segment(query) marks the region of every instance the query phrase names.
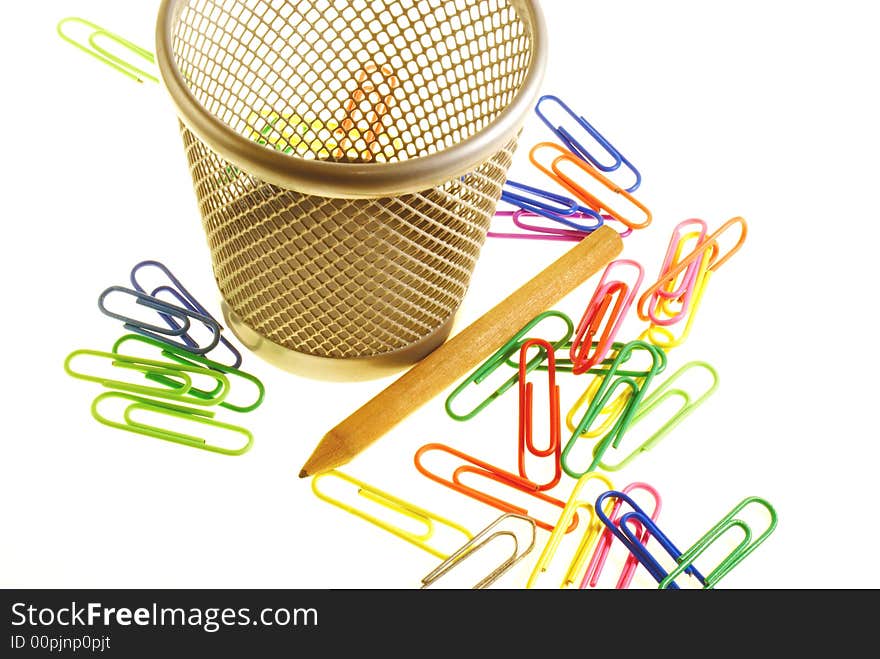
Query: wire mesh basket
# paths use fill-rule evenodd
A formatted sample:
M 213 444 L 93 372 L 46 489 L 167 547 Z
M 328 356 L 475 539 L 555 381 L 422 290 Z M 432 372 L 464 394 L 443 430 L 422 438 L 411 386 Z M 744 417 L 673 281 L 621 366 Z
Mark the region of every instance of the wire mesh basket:
M 398 366 L 416 361 L 445 340 L 468 286 L 509 168 L 523 122 L 538 96 L 546 59 L 543 21 L 534 0 L 163 0 L 157 27 L 157 56 L 161 75 L 179 116 L 183 140 L 227 322 L 248 347 L 281 366 L 315 372 L 364 371 L 364 366 Z

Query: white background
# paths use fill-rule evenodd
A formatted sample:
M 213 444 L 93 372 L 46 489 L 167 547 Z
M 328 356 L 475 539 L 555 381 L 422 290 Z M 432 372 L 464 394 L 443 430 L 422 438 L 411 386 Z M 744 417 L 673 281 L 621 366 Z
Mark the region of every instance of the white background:
M 861 563 L 880 539 L 874 519 L 878 477 L 876 304 L 878 133 L 876 17 L 869 2 L 764 1 L 572 2 L 543 1 L 551 43 L 545 91 L 565 97 L 639 167 L 645 180 L 637 196 L 655 213 L 652 226 L 626 240 L 623 256 L 642 260 L 650 279 L 658 267 L 672 228 L 686 217 L 702 217 L 713 227 L 738 214 L 750 223 L 747 244 L 712 280 L 689 341 L 669 354 L 672 368 L 694 358 L 710 361 L 722 377 L 719 392 L 659 446 L 612 479 L 618 487 L 638 479 L 654 484 L 664 497 L 661 527 L 684 549 L 748 494 L 762 496 L 775 506 L 780 519 L 776 532 L 720 584 L 720 588 L 855 588 L 880 586 L 877 571 Z M 146 258 L 162 260 L 216 314 L 220 305 L 173 110 L 160 85 L 134 83 L 58 39 L 54 25 L 65 15 L 83 16 L 152 49 L 157 2 L 15 2 L 2 48 L 4 149 L 3 258 L 3 453 L 0 457 L 0 585 L 28 587 L 217 587 L 412 588 L 437 562 L 432 556 L 317 499 L 297 473 L 323 434 L 392 380 L 337 384 L 304 380 L 246 354 L 244 367 L 265 381 L 269 393 L 262 408 L 242 420 L 257 436 L 253 450 L 241 457 L 226 457 L 104 428 L 88 414 L 97 385 L 72 380 L 61 369 L 66 354 L 77 348 L 108 349 L 123 328 L 97 311 L 96 296 L 109 285 L 126 283 L 130 267 Z M 430 440 L 448 443 L 515 470 L 516 396 L 512 391 L 484 415 L 462 425 L 445 417 L 442 397 L 428 404 L 346 467 L 348 473 L 460 522 L 476 533 L 498 513 L 426 480 L 412 466 L 413 451 Z M 458 318 L 458 327 L 476 318 L 567 249 L 566 244 L 489 240 Z M 541 183 L 526 161 L 528 146 L 551 135 L 530 115 L 511 177 Z M 596 279 L 556 307 L 576 316 L 592 293 Z M 537 552 L 503 583 L 521 588 Z M 633 339 L 643 327 L 633 313 L 621 336 Z M 562 379 L 564 412 L 576 393 Z M 573 482 L 567 479 L 554 494 L 565 500 Z

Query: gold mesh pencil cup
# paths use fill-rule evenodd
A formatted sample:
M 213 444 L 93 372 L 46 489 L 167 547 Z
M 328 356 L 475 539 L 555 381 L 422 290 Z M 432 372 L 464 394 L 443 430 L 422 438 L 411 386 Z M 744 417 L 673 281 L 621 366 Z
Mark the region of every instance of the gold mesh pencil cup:
M 535 0 L 162 0 L 157 25 L 157 59 L 162 80 L 175 106 L 226 322 L 246 347 L 282 368 L 332 380 L 369 377 L 416 362 L 446 339 L 468 286 L 510 166 L 520 130 L 539 95 L 547 56 L 543 20 Z

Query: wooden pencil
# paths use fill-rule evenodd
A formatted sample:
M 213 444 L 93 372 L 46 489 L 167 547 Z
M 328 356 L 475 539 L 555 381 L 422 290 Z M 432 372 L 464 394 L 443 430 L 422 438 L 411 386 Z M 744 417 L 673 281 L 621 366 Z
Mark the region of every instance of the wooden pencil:
M 455 383 L 496 351 L 535 316 L 547 310 L 603 268 L 621 253 L 623 246 L 619 233 L 604 225 L 589 235 L 509 296 L 412 367 L 386 388 L 325 434 L 301 470 L 300 479 L 345 465 L 414 411 Z

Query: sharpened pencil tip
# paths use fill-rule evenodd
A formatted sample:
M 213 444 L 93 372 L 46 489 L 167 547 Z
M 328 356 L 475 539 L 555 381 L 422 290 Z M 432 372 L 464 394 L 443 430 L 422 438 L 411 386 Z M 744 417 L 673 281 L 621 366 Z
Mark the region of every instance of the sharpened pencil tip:
M 306 478 L 310 475 L 309 474 L 304 468 L 303 470 L 301 470 L 299 474 L 299 478 Z

